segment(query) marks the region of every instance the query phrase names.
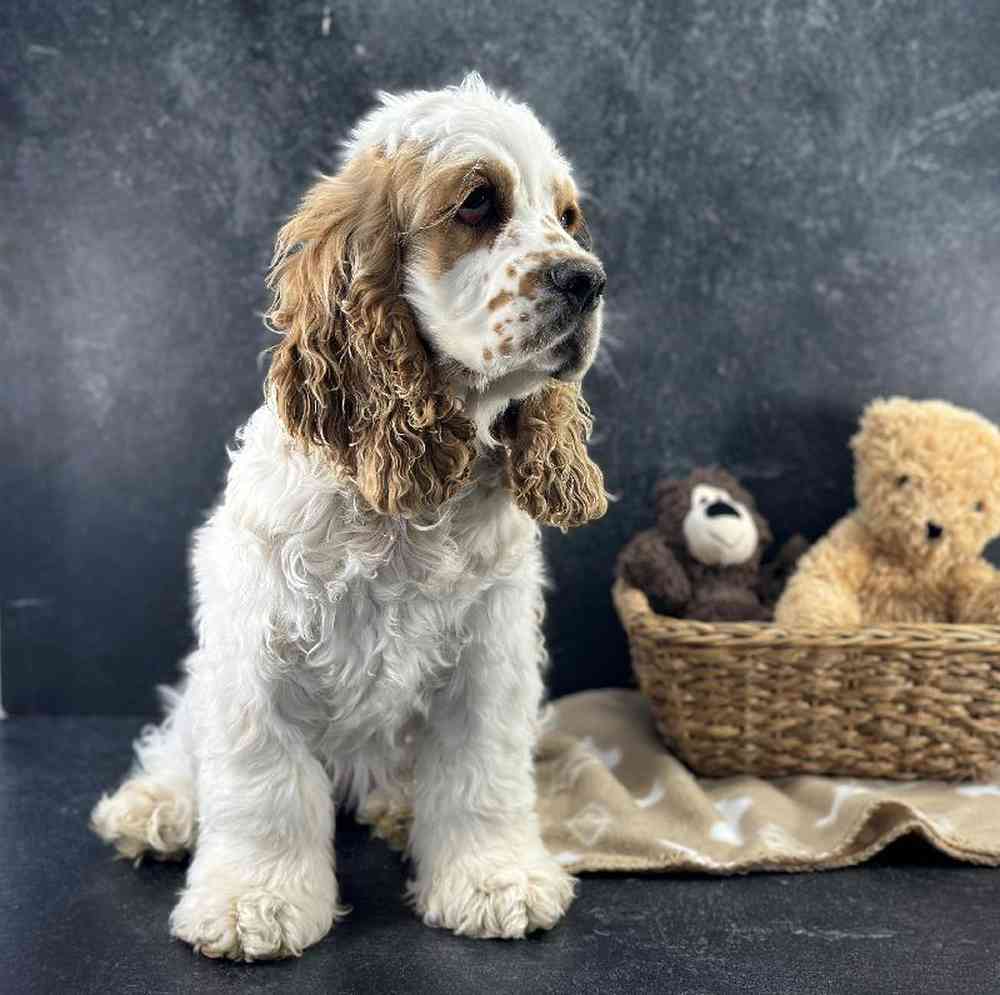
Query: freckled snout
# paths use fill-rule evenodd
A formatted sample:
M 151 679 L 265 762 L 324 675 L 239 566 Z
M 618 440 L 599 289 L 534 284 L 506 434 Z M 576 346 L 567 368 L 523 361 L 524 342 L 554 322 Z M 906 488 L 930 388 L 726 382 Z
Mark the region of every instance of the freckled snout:
M 604 291 L 607 280 L 603 268 L 595 262 L 575 259 L 561 261 L 552 266 L 548 272 L 548 277 L 552 286 L 557 289 L 568 302 L 582 312 L 593 309 L 597 304 Z

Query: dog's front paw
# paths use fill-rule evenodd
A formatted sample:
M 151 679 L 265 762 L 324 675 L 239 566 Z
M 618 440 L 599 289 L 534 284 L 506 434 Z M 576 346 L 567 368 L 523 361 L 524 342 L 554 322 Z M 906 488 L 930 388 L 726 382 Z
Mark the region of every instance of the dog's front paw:
M 492 861 L 485 857 L 464 858 L 440 867 L 424 879 L 419 878 L 411 887 L 417 910 L 426 924 L 449 929 L 459 935 L 482 938 L 520 938 L 534 930 L 552 928 L 565 913 L 574 895 L 575 881 L 548 853 L 525 861 Z
M 128 779 L 112 796 L 103 796 L 92 811 L 91 827 L 104 841 L 112 844 L 122 856 L 136 861 L 147 852 L 160 860 L 182 859 L 194 843 L 195 807 L 192 787 L 186 783 L 167 784 L 145 775 Z
M 185 890 L 171 915 L 171 934 L 190 944 L 195 951 L 209 957 L 246 961 L 274 959 L 299 956 L 303 950 L 324 937 L 341 911 L 338 907 L 335 882 L 332 895 L 327 889 L 306 890 L 299 888 L 234 888 L 232 882 L 224 880 L 213 882 L 210 878 Z

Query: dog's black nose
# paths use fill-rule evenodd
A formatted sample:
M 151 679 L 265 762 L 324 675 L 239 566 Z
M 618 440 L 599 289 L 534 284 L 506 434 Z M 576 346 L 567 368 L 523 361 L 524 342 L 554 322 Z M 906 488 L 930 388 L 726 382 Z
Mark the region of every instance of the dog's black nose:
M 739 513 L 735 507 L 728 503 L 722 500 L 711 503 L 706 509 L 706 516 L 710 518 L 726 516 L 739 517 Z
M 565 260 L 554 265 L 549 271 L 549 277 L 553 285 L 572 303 L 582 311 L 595 307 L 606 286 L 606 276 L 602 268 L 597 264 L 578 260 Z
M 929 540 L 933 541 L 940 538 L 944 531 L 942 527 L 936 523 L 932 522 L 927 522 L 927 536 Z

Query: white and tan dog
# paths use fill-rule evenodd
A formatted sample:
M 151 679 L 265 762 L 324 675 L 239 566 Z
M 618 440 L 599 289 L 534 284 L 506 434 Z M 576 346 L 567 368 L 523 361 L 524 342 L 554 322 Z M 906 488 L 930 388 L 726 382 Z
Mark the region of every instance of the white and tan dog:
M 95 830 L 127 857 L 192 855 L 185 888 L 171 917 L 172 932 L 208 956 L 250 960 L 295 955 L 323 937 L 341 912 L 334 870 L 334 797 L 358 803 L 374 790 L 412 806 L 413 900 L 424 921 L 473 937 L 516 937 L 555 925 L 571 901 L 574 881 L 544 849 L 534 809 L 532 752 L 542 692 L 544 576 L 538 522 L 569 528 L 600 516 L 607 506 L 600 472 L 585 454 L 591 419 L 577 387 L 598 345 L 605 274 L 591 248 L 568 165 L 532 112 L 471 76 L 458 87 L 388 97 L 355 129 L 338 175 L 320 178 L 277 238 L 269 322 L 283 336 L 273 355 L 264 404 L 240 431 L 222 501 L 194 537 L 192 554 L 198 643 L 162 724 L 142 734 L 132 775 L 92 814 Z

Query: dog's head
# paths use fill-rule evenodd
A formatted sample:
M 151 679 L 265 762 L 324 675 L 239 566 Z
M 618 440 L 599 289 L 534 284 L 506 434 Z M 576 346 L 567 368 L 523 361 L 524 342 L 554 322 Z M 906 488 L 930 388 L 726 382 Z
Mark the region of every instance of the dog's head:
M 566 528 L 601 516 L 607 508 L 602 478 L 585 449 L 591 421 L 578 387 L 596 352 L 600 332 L 604 271 L 593 251 L 568 165 L 545 130 L 526 106 L 494 93 L 474 74 L 459 87 L 382 98 L 382 105 L 356 127 L 339 173 L 319 178 L 278 236 L 269 284 L 275 295 L 267 319 L 284 337 L 274 351 L 266 390 L 289 433 L 309 447 L 321 447 L 375 509 L 406 517 L 433 509 L 458 492 L 470 479 L 478 448 L 503 445 L 509 485 L 517 503 L 538 520 Z

